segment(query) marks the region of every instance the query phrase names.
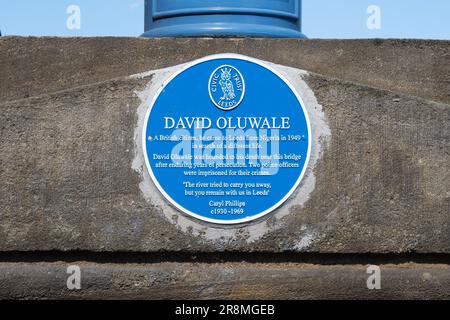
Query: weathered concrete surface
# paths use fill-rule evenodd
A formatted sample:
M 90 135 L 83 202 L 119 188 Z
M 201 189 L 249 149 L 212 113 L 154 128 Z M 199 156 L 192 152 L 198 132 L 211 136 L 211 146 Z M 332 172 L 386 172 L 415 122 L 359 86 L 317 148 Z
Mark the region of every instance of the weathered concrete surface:
M 449 41 L 356 40 L 350 41 L 251 39 L 222 39 L 26 38 L 2 37 L 0 44 L 0 299 L 116 298 L 149 299 L 450 299 L 450 293 L 450 138 Z M 211 54 L 225 52 L 241 53 L 271 62 L 315 72 L 308 74 L 293 72 L 312 90 L 325 115 L 330 132 L 329 140 L 323 142 L 320 157 L 314 168 L 314 187 L 303 205 L 290 208 L 290 213 L 280 218 L 275 214 L 251 225 L 252 230 L 264 229 L 264 236 L 256 237 L 243 226 L 228 228 L 207 225 L 211 232 L 233 236 L 211 239 L 189 227 L 180 228 L 180 219 L 169 219 L 163 208 L 145 198 L 141 188 L 145 174 L 132 166 L 136 156 L 136 128 L 142 103 L 136 92 L 143 92 L 159 73 L 150 73 L 140 77 L 128 77 L 137 73 L 172 66 Z M 351 253 L 387 253 L 394 259 L 379 263 L 382 273 L 381 290 L 367 290 L 366 263 Z M 82 272 L 82 291 L 71 291 L 66 288 L 67 265 L 80 265 Z M 443 253 L 446 258 L 426 263 L 406 263 L 408 259 L 395 260 L 404 251 L 418 257 L 423 253 Z M 227 251 L 217 260 L 179 258 L 176 250 L 197 256 L 210 256 L 212 252 Z M 120 251 L 138 251 L 150 259 L 130 259 Z M 70 259 L 59 251 L 85 250 Z M 297 252 L 311 252 L 312 261 L 290 259 L 307 256 Z M 36 251 L 51 251 L 52 259 L 47 259 Z M 327 258 L 327 252 L 337 252 L 337 262 Z M 264 255 L 264 259 L 246 260 L 247 255 Z M 161 251 L 164 258 L 152 260 Z
M 450 103 L 450 41 L 400 40 L 307 40 L 273 39 L 150 39 L 128 38 L 35 38 L 1 37 L 0 42 L 0 101 L 17 99 L 71 88 L 78 86 L 184 63 L 210 54 L 230 52 L 239 53 L 275 63 L 307 70 L 328 76 L 443 102 Z
M 56 262 L 52 263 L 0 263 L 0 299 L 287 299 L 291 300 L 306 299 L 450 299 L 450 266 L 443 264 L 418 264 L 380 265 L 381 273 L 381 290 L 371 290 L 367 289 L 367 265 L 342 265 L 326 266 L 294 263 L 286 264 L 275 264 L 223 263 L 213 264 L 195 263 L 115 264 L 100 264 L 85 262 Z M 67 269 L 68 265 L 79 265 L 81 272 L 81 290 L 67 290 Z
M 240 227 L 235 228 L 238 237 L 211 241 L 189 231 L 183 231 L 165 217 L 161 210 L 145 200 L 139 186 L 142 176 L 131 168 L 135 152 L 135 130 L 139 100 L 134 92 L 144 88 L 152 77 L 117 79 L 30 98 L 0 103 L 0 195 L 0 250 L 42 250 L 143 251 L 155 252 L 160 251 L 263 251 L 276 252 L 281 251 L 340 252 L 450 252 L 450 105 L 310 74 L 304 78 L 323 107 L 330 126 L 331 137 L 314 171 L 316 182 L 314 191 L 303 207 L 293 208 L 290 214 L 277 222 L 274 216 L 260 223 L 270 231 L 260 239 L 250 242 L 251 234 L 239 234 Z M 278 223 L 280 228 L 271 228 Z

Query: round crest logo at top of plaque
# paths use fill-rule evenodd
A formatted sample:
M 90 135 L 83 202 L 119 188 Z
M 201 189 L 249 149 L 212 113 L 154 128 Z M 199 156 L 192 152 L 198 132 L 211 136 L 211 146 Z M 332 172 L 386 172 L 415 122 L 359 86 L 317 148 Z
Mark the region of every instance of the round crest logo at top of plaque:
M 209 79 L 208 88 L 211 100 L 217 108 L 225 111 L 229 111 L 234 109 L 241 103 L 244 98 L 245 92 L 245 81 L 240 71 L 232 65 L 222 65 L 214 70 Z

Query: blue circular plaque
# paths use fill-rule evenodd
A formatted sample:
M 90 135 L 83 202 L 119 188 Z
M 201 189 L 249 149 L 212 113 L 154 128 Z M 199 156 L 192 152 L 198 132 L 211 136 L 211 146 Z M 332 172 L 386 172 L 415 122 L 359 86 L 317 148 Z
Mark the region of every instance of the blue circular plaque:
M 278 208 L 298 188 L 307 166 L 311 148 L 311 133 L 309 119 L 302 100 L 290 83 L 274 69 L 259 61 L 243 56 L 232 54 L 222 54 L 201 59 L 187 65 L 164 83 L 155 97 L 146 115 L 143 133 L 143 148 L 147 169 L 154 183 L 166 199 L 179 210 L 191 216 L 204 221 L 221 224 L 234 224 L 248 222 L 262 217 Z

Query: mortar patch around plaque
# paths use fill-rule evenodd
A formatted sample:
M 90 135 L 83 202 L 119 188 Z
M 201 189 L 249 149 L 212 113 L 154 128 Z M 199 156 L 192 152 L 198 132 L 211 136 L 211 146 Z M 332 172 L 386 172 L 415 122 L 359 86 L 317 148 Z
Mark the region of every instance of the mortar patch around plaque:
M 234 54 L 223 54 L 206 57 L 188 64 L 180 71 L 172 75 L 162 86 L 150 105 L 146 114 L 142 139 L 146 167 L 154 183 L 165 199 L 183 213 L 206 222 L 231 225 L 253 221 L 269 214 L 282 205 L 299 186 L 307 167 L 311 150 L 311 129 L 305 106 L 297 92 L 285 78 L 270 66 L 251 58 Z

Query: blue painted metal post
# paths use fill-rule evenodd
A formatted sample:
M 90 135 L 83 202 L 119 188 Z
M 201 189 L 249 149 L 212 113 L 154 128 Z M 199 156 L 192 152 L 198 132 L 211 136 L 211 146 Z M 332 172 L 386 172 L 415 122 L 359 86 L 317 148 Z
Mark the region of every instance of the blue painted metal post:
M 305 38 L 301 31 L 301 0 L 169 0 L 146 0 L 145 7 L 145 33 L 141 36 L 148 37 L 263 37 L 288 38 Z

